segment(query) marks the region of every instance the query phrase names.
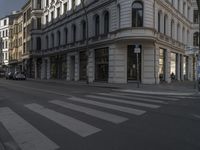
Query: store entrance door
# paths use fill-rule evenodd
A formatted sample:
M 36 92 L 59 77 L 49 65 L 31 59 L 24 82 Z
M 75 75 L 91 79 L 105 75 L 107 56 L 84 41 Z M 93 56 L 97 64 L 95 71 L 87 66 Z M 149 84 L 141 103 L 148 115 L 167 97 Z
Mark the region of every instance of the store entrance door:
M 142 48 L 141 45 L 137 46 L 138 49 L 140 49 L 140 53 L 139 53 L 135 51 L 136 45 L 128 45 L 127 61 L 127 80 L 130 81 L 137 81 L 137 80 L 141 81 L 141 53 L 142 51 L 141 52 Z

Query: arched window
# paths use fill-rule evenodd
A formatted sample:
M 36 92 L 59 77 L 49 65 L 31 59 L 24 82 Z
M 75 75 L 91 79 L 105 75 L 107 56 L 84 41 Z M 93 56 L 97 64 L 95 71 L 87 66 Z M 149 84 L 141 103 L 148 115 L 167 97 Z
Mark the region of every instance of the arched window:
M 190 45 L 190 33 L 188 29 L 187 32 L 187 44 Z
M 186 43 L 185 38 L 186 34 L 185 36 L 185 28 L 183 26 L 182 31 L 182 42 L 185 44 Z
M 99 36 L 100 32 L 100 20 L 99 15 L 96 15 L 95 18 L 95 36 Z
M 72 32 L 73 42 L 76 42 L 76 25 L 72 25 Z
M 42 38 L 38 37 L 36 39 L 36 48 L 37 50 L 41 50 L 41 39 Z
M 158 13 L 158 25 L 157 29 L 158 27 L 158 32 L 161 32 L 161 19 L 162 15 L 161 17 L 162 13 L 160 10 Z
M 118 3 L 117 8 L 118 22 L 118 28 L 120 28 L 121 24 L 121 8 L 119 4 Z
M 65 44 L 68 44 L 68 29 L 66 28 L 64 28 L 64 34 L 65 40 Z
M 49 38 L 47 34 L 46 39 L 46 49 L 50 48 L 49 47 Z
M 132 27 L 143 27 L 143 3 L 138 1 L 135 1 L 132 6 Z
M 104 14 L 104 34 L 108 34 L 109 32 L 109 12 L 107 10 Z
M 164 34 L 167 35 L 168 29 L 168 16 L 166 14 L 164 17 Z
M 82 40 L 85 40 L 86 38 L 86 21 L 84 19 L 81 23 L 82 27 Z
M 195 46 L 199 46 L 199 32 L 195 32 L 193 35 L 193 45 Z
M 177 41 L 180 41 L 180 34 L 181 30 L 180 29 L 180 24 L 177 24 Z
M 174 32 L 175 32 L 174 20 L 171 20 L 171 38 L 173 38 L 174 39 L 175 37 L 174 34 L 175 36 Z
M 57 31 L 57 46 L 60 46 L 61 42 L 61 36 L 60 31 Z
M 54 48 L 55 44 L 54 43 L 54 34 L 52 32 L 51 37 L 51 48 Z

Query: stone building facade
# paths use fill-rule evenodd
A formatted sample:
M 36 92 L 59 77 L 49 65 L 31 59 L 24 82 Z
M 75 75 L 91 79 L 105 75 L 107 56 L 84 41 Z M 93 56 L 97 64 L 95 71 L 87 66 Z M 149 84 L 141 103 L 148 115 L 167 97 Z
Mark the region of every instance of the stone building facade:
M 9 70 L 13 72 L 18 71 L 22 71 L 22 61 L 23 43 L 23 16 L 21 12 L 17 12 L 14 19 L 12 24 L 9 27 L 9 45 Z
M 185 54 L 186 47 L 192 45 L 192 38 L 193 8 L 191 0 L 150 0 L 146 1 L 138 0 L 89 0 L 85 1 L 85 5 L 87 12 L 88 22 L 89 50 L 86 52 L 86 19 L 80 0 L 65 0 L 61 1 L 47 0 L 45 1 L 35 1 L 35 5 L 40 7 L 43 13 L 38 13 L 41 18 L 41 28 L 34 31 L 32 38 L 32 48 L 34 63 L 34 70 L 35 78 L 48 79 L 59 79 L 79 81 L 88 79 L 89 82 L 104 81 L 111 83 L 125 83 L 139 80 L 145 84 L 158 84 L 162 82 L 170 83 L 174 79 L 179 81 L 184 80 L 194 80 L 193 68 L 194 64 L 193 57 Z

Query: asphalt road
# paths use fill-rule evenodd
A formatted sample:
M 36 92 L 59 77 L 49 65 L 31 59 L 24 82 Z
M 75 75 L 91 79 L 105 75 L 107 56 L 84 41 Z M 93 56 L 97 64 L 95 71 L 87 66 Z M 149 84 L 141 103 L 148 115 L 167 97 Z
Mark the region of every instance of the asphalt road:
M 16 81 L 0 79 L 0 141 L 3 143 L 4 147 L 22 150 L 200 150 L 200 99 L 199 95 L 181 96 L 153 95 L 124 92 L 114 89 L 84 85 L 49 82 L 29 81 Z

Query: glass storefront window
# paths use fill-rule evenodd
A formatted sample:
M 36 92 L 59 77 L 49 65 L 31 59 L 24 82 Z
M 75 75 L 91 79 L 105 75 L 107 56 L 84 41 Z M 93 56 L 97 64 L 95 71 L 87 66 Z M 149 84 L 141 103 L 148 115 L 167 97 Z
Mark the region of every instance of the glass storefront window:
M 177 76 L 177 54 L 175 53 L 171 53 L 171 60 L 170 73 L 171 80 L 173 80 L 177 79 L 176 74 Z
M 164 49 L 160 49 L 159 62 L 159 77 L 160 81 L 165 81 L 165 50 Z
M 186 56 L 184 56 L 183 61 L 183 70 L 184 80 L 188 80 L 188 75 L 187 77 L 188 73 L 188 57 Z

